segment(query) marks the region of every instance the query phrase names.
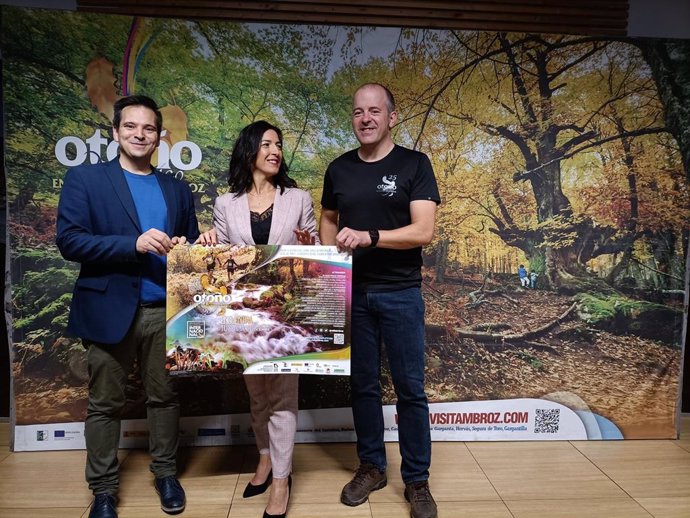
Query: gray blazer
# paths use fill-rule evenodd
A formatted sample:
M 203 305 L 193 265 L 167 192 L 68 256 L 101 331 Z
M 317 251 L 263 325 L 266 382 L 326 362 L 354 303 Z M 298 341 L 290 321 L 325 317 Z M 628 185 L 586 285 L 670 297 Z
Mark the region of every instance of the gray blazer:
M 316 243 L 320 244 L 316 230 L 316 223 L 311 196 L 308 192 L 295 188 L 286 188 L 281 196 L 279 187 L 274 197 L 271 227 L 268 240 L 268 244 L 285 245 L 294 245 L 299 244 L 293 231 L 296 229 L 307 230 L 316 237 Z M 214 205 L 213 220 L 213 225 L 217 233 L 218 242 L 222 244 L 255 244 L 252 235 L 248 199 L 245 193 L 236 198 L 234 193 L 226 193 L 217 198 Z

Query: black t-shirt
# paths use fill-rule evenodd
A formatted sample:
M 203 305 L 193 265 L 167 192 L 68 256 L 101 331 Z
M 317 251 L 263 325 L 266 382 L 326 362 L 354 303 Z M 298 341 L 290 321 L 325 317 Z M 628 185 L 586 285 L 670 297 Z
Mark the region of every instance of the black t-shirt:
M 357 230 L 392 230 L 411 224 L 410 202 L 417 200 L 430 200 L 440 204 L 440 198 L 431 163 L 425 154 L 396 145 L 387 156 L 377 162 L 366 162 L 360 159 L 356 150 L 349 151 L 332 162 L 326 171 L 321 203 L 324 208 L 338 211 L 339 228 L 347 227 Z M 370 291 L 391 291 L 421 285 L 421 271 L 422 259 L 421 247 L 401 250 L 377 248 L 355 249 L 353 257 L 353 282 L 358 288 Z

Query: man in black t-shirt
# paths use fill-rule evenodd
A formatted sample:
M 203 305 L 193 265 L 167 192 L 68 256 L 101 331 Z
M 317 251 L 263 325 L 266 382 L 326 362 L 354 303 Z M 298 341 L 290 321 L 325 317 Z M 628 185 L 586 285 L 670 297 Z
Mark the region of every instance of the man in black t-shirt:
M 393 95 L 382 84 L 370 83 L 360 87 L 353 96 L 352 126 L 361 147 L 344 154 L 330 164 L 325 174 L 320 225 L 321 242 L 353 253 L 352 342 L 351 372 L 352 404 L 360 464 L 353 479 L 342 489 L 341 500 L 345 505 L 356 506 L 366 501 L 371 491 L 383 488 L 387 484 L 383 420 L 380 385 L 380 344 L 384 342 L 397 399 L 399 445 L 402 458 L 401 472 L 413 518 L 436 518 L 437 510 L 428 483 L 431 449 L 428 402 L 424 389 L 424 304 L 421 294 L 422 247 L 432 240 L 436 208 L 440 198 L 430 161 L 425 154 L 395 145 L 391 136 L 391 129 L 397 120 Z

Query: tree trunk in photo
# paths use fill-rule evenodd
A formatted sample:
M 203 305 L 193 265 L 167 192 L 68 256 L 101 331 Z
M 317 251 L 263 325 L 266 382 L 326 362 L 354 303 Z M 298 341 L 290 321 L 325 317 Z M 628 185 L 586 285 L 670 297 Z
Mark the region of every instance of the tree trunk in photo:
M 682 283 L 678 284 L 674 283 L 674 278 L 677 236 L 672 232 L 667 230 L 656 233 L 650 237 L 650 244 L 655 264 L 656 275 L 654 275 L 656 289 L 665 290 L 676 288 L 682 289 Z
M 436 253 L 437 254 L 436 261 L 435 278 L 436 282 L 441 283 L 445 282 L 445 278 L 448 260 L 449 239 L 442 239 L 439 243 Z
M 665 121 L 668 129 L 678 142 L 682 154 L 685 176 L 690 179 L 690 40 L 655 40 L 641 39 L 634 41 L 641 50 L 651 69 L 653 78 L 655 82 L 665 110 Z
M 633 249 L 630 247 L 624 251 L 620 260 L 613 267 L 606 277 L 606 282 L 613 286 L 619 284 L 621 279 L 626 273 L 629 267 L 632 256 Z
M 563 294 L 574 294 L 580 292 L 592 291 L 603 293 L 609 293 L 614 291 L 604 280 L 597 277 L 588 272 L 584 264 L 578 260 L 578 255 L 575 248 L 571 247 L 554 249 L 550 247 L 546 247 L 545 259 L 547 280 Z
M 570 202 L 563 192 L 561 184 L 561 178 L 560 161 L 557 161 L 543 167 L 539 173 L 532 175 L 530 179 L 533 191 L 537 204 L 537 219 L 540 224 L 556 216 L 560 216 L 567 218 L 572 217 L 572 207 Z M 554 147 L 552 147 L 548 150 L 542 150 L 546 157 L 538 157 L 541 164 L 550 162 L 549 156 L 553 154 Z

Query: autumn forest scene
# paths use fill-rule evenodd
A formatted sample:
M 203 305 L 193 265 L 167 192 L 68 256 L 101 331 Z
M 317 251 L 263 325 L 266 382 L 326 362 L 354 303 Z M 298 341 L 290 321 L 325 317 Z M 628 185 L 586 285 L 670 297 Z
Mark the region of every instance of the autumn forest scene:
M 159 167 L 191 184 L 202 232 L 210 228 L 214 198 L 227 191 L 227 167 L 234 139 L 244 125 L 263 118 L 282 127 L 289 174 L 312 195 L 318 219 L 323 175 L 331 160 L 357 145 L 350 127 L 350 96 L 359 84 L 371 81 L 386 84 L 396 96 L 398 122 L 392 131 L 396 142 L 429 155 L 441 193 L 433 242 L 424 249 L 423 287 L 427 324 L 427 384 L 430 403 L 545 397 L 576 410 L 589 410 L 615 423 L 625 438 L 670 437 L 675 433 L 683 337 L 686 258 L 690 211 L 690 43 L 686 41 L 358 27 L 242 24 L 82 15 L 3 8 L 2 31 L 4 96 L 7 113 L 7 167 L 13 315 L 13 380 L 18 424 L 82 421 L 86 404 L 84 352 L 78 339 L 65 335 L 68 306 L 79 266 L 62 260 L 54 243 L 55 211 L 67 162 L 108 159 L 113 101 L 129 92 L 150 95 L 164 108 L 165 147 L 158 152 Z M 179 379 L 184 416 L 248 412 L 242 379 Z M 301 409 L 349 407 L 348 378 L 301 376 Z M 143 416 L 142 396 L 133 377 L 129 416 Z M 384 370 L 386 404 L 396 398 Z M 521 265 L 529 281 L 520 281 Z

